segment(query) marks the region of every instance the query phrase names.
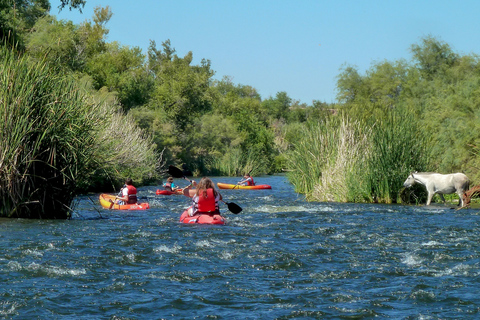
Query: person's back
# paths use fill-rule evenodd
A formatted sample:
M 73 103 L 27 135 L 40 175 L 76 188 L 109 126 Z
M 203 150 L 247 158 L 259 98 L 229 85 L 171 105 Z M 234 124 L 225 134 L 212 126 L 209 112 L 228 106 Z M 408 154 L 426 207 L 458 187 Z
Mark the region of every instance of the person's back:
M 190 211 L 189 209 L 189 215 L 192 216 L 198 213 L 215 213 L 219 214 L 219 206 L 218 202 L 223 199 L 222 198 L 221 194 L 216 190 L 213 183 L 211 179 L 204 177 L 200 181 L 197 185 L 193 180 L 193 184 L 196 185 L 196 189 L 184 188 L 184 195 L 192 198 L 192 206 Z
M 175 189 L 177 189 L 176 185 L 174 183 L 173 177 L 169 177 L 167 180 L 167 182 L 163 184 L 164 189 L 168 191 L 175 191 Z
M 137 202 L 137 189 L 133 186 L 133 182 L 131 178 L 129 178 L 125 181 L 125 185 L 122 189 L 121 192 L 122 196 L 117 198 L 122 201 L 123 204 L 136 204 Z

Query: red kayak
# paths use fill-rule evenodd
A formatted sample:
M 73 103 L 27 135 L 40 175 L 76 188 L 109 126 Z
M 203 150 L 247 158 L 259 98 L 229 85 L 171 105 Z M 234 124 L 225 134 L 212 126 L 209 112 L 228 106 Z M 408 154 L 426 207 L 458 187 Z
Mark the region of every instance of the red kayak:
M 183 194 L 183 190 L 179 189 L 176 191 L 163 190 L 157 189 L 156 191 L 156 195 L 181 195 Z
M 208 213 L 196 214 L 193 216 L 189 216 L 188 213 L 188 209 L 186 209 L 182 214 L 180 218 L 180 222 L 182 223 L 193 224 L 205 224 L 224 225 L 227 223 L 226 219 L 219 214 L 212 213 Z

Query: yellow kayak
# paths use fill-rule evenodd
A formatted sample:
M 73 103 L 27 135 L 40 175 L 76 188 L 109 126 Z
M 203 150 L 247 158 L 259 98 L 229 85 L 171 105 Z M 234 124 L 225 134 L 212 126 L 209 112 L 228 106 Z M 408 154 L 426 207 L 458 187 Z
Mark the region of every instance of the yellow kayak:
M 251 186 L 241 185 L 231 184 L 221 183 L 217 183 L 218 188 L 221 189 L 250 189 L 254 190 L 259 189 L 271 189 L 271 186 L 269 185 L 259 185 Z
M 103 208 L 109 209 L 122 210 L 143 210 L 148 209 L 150 208 L 148 203 L 144 203 L 130 204 L 120 205 L 114 202 L 116 197 L 115 195 L 105 194 L 101 194 L 99 198 L 101 204 Z

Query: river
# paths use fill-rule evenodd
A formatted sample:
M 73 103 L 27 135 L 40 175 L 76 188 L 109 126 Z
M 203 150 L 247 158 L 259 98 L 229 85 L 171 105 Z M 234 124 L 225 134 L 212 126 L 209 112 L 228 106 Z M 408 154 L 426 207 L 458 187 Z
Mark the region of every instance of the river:
M 256 177 L 257 184 L 270 184 L 273 190 L 221 190 L 224 200 L 239 204 L 244 210 L 238 214 L 231 214 L 223 204 L 222 212 L 229 222 L 226 226 L 187 225 L 177 222 L 181 212 L 190 204 L 185 196 L 155 196 L 156 187 L 139 187 L 139 195 L 147 199 L 152 209 L 144 211 L 117 211 L 100 208 L 97 195 L 77 197 L 74 218 L 66 221 L 44 220 L 0 220 L 0 284 L 0 317 L 4 319 L 373 319 L 480 319 L 480 237 L 478 209 L 455 210 L 439 205 L 433 207 L 370 204 L 319 203 L 307 202 L 297 194 L 284 176 Z M 235 183 L 239 179 L 214 176 L 214 182 Z M 183 186 L 188 182 L 178 178 L 175 182 Z

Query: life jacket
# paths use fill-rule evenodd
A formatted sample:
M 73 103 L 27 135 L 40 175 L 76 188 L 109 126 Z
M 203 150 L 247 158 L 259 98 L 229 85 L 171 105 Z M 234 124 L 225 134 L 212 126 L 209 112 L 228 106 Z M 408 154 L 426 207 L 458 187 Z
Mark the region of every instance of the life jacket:
M 207 194 L 205 198 L 204 194 L 204 190 L 201 190 L 198 195 L 193 197 L 194 207 L 194 214 L 199 213 L 212 213 L 217 212 L 218 214 L 218 204 L 213 189 L 210 188 L 206 190 Z
M 247 181 L 246 180 L 248 186 L 255 186 L 255 181 L 254 183 L 253 177 L 250 176 Z
M 136 204 L 137 202 L 137 189 L 132 185 L 128 185 L 126 186 L 128 193 L 128 200 L 127 204 Z
M 171 188 L 171 184 L 170 182 L 166 182 L 164 185 L 165 190 L 172 191 L 173 191 L 172 186 Z

